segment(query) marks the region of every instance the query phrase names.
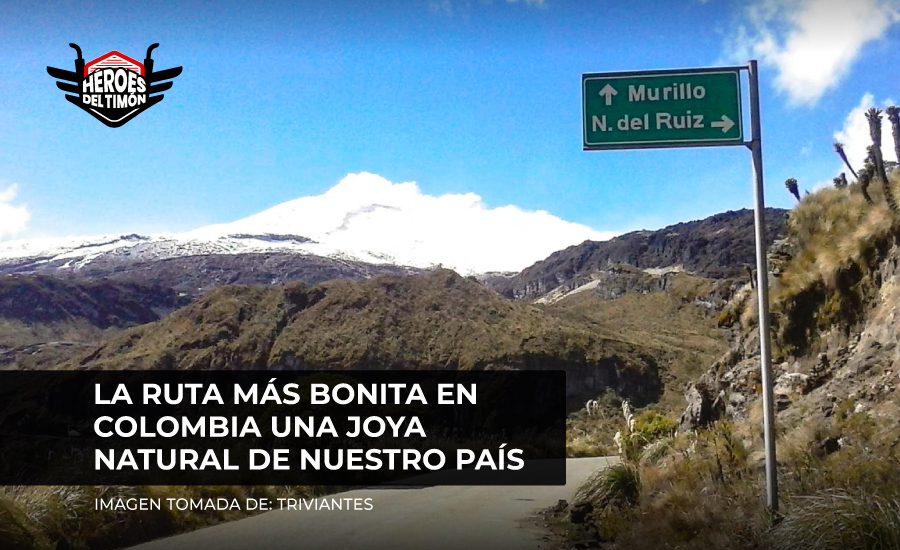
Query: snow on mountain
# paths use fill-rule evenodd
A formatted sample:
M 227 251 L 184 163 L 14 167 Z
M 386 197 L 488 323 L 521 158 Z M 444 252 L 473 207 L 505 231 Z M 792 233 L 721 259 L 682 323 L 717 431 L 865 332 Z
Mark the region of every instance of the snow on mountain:
M 203 254 L 227 254 L 265 252 L 290 252 L 374 263 L 429 267 L 440 264 L 466 274 L 494 271 L 518 271 L 560 249 L 589 240 L 606 240 L 615 234 L 595 231 L 586 226 L 565 221 L 544 211 L 524 211 L 512 205 L 488 209 L 479 196 L 472 193 L 435 196 L 423 194 L 415 182 L 393 183 L 375 174 L 359 173 L 348 175 L 325 193 L 291 200 L 235 222 L 212 225 L 183 233 L 146 236 L 133 235 L 21 240 L 0 242 L 0 264 L 17 263 L 26 260 L 58 263 L 65 260 L 61 267 L 78 268 L 101 256 L 125 259 L 156 259 Z

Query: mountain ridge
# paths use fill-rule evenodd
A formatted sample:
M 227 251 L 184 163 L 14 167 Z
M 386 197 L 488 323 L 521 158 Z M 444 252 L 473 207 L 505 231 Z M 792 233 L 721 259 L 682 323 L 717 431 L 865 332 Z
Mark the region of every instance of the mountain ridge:
M 493 277 L 488 282 L 496 291 L 507 298 L 521 300 L 536 300 L 555 291 L 564 294 L 598 279 L 614 275 L 617 283 L 622 283 L 622 276 L 627 278 L 620 292 L 612 292 L 611 297 L 618 297 L 630 291 L 648 292 L 657 287 L 664 287 L 664 275 L 668 272 L 686 271 L 697 276 L 719 279 L 747 277 L 746 267 L 755 266 L 753 210 L 744 209 L 721 213 L 705 218 L 671 225 L 655 231 L 644 230 L 627 233 L 606 241 L 587 241 L 556 252 L 511 277 Z M 786 210 L 766 208 L 767 245 L 784 236 Z
M 336 278 L 363 279 L 381 275 L 413 274 L 443 266 L 439 263 L 425 267 L 396 265 L 388 255 L 373 252 L 364 260 L 339 254 L 326 256 L 309 253 L 306 247 L 318 244 L 313 238 L 292 233 L 244 233 L 218 228 L 225 235 L 206 241 L 179 236 L 147 236 L 128 234 L 83 240 L 11 241 L 0 247 L 0 273 L 43 274 L 76 279 L 134 280 L 163 284 L 194 296 L 224 284 L 280 284 L 297 280 L 315 284 Z M 753 265 L 753 218 L 751 210 L 731 211 L 654 230 L 634 231 L 607 241 L 587 241 L 559 250 L 519 272 L 488 271 L 477 276 L 480 281 L 507 298 L 553 301 L 585 285 L 596 284 L 598 292 L 610 299 L 634 292 L 654 292 L 665 288 L 669 273 L 684 271 L 708 278 L 746 278 L 742 265 Z M 783 210 L 766 209 L 770 243 L 784 234 Z

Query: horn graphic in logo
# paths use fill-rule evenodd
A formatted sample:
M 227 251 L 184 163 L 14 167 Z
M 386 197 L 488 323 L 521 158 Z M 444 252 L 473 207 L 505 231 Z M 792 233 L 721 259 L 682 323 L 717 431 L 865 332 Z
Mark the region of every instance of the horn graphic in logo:
M 83 60 L 81 48 L 75 44 L 68 44 L 78 52 L 74 72 L 47 66 L 47 71 L 50 76 L 66 82 L 57 82 L 57 87 L 67 93 L 66 99 L 109 127 L 120 127 L 163 99 L 164 95 L 160 93 L 172 88 L 172 82 L 161 82 L 173 79 L 182 73 L 182 66 L 154 72 L 151 51 L 160 45 L 155 43 L 149 47 L 143 63 L 116 51 L 112 51 L 87 63 Z

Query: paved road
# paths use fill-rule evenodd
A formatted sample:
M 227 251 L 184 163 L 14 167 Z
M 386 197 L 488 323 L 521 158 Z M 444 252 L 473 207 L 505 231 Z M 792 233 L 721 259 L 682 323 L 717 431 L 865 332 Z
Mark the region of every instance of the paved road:
M 578 486 L 593 472 L 610 464 L 606 458 L 567 459 L 567 484 L 563 486 L 512 487 L 496 486 L 452 486 L 417 488 L 355 490 L 325 498 L 373 498 L 373 509 L 368 511 L 329 510 L 311 511 L 279 510 L 139 546 L 133 550 L 309 550 L 327 549 L 456 550 L 464 548 L 497 550 L 538 548 L 544 532 L 527 519 L 539 510 L 555 504 L 559 499 L 571 499 Z

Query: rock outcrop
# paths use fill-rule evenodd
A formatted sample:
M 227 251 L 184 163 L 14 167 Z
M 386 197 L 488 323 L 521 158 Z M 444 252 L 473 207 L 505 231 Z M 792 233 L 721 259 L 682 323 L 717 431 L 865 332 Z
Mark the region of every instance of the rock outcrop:
M 853 326 L 838 325 L 819 335 L 814 344 L 816 352 L 773 364 L 775 403 L 779 424 L 799 425 L 812 413 L 830 417 L 841 402 L 851 412 L 871 411 L 900 422 L 900 411 L 891 399 L 900 383 L 900 245 L 895 243 L 886 253 L 872 277 L 875 287 L 868 299 L 868 310 Z M 720 418 L 746 420 L 750 415 L 750 407 L 759 400 L 761 384 L 758 337 L 755 326 L 747 330 L 736 330 L 733 347 L 694 385 L 690 386 L 685 396 L 688 404 L 683 417 L 683 427 L 693 428 Z M 834 445 L 828 442 L 827 449 L 833 449 Z M 706 388 L 706 394 L 697 388 Z

